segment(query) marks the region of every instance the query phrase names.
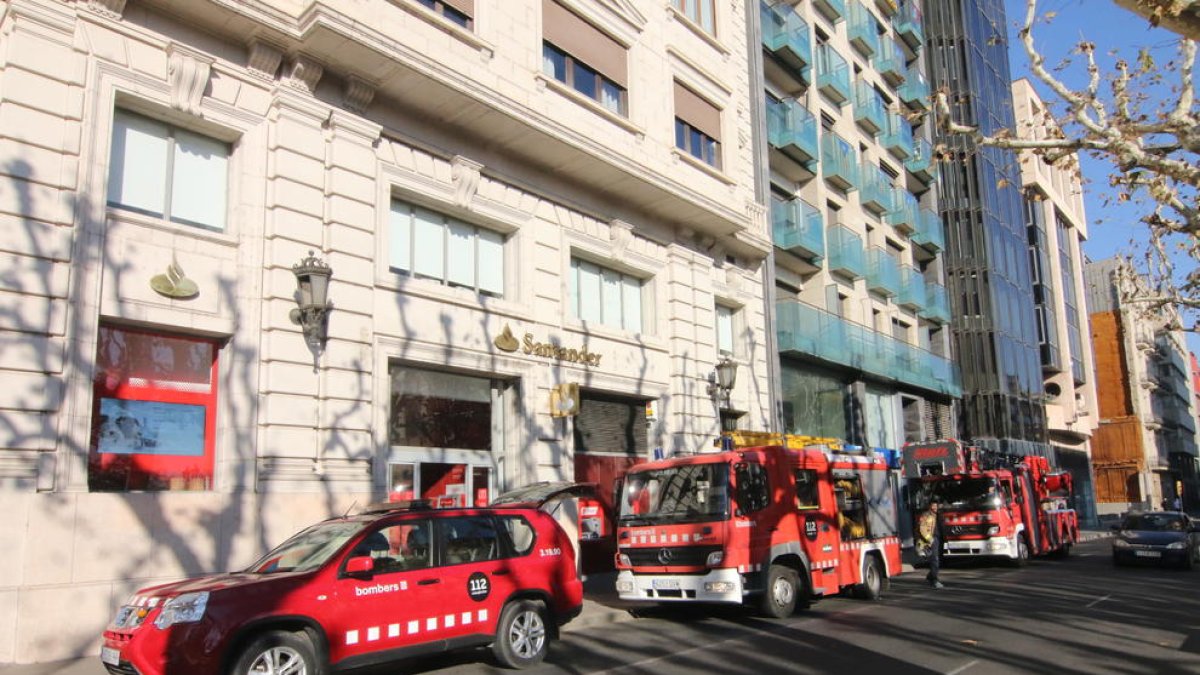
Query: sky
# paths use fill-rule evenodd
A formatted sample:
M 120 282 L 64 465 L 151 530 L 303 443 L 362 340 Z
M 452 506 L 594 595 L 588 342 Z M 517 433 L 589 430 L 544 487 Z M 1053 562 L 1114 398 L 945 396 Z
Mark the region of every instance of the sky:
M 1134 64 L 1141 48 L 1149 48 L 1156 64 L 1164 64 L 1176 57 L 1178 36 L 1170 31 L 1150 27 L 1146 20 L 1118 6 L 1110 0 L 1038 0 L 1037 12 L 1040 17 L 1053 13 L 1049 21 L 1039 21 L 1034 28 L 1035 43 L 1046 57 L 1047 66 L 1058 64 L 1079 41 L 1086 40 L 1096 44 L 1097 59 L 1103 71 L 1110 72 L 1116 59 L 1112 52 Z M 1081 156 L 1085 195 L 1084 199 L 1090 236 L 1084 247 L 1084 253 L 1094 261 L 1132 250 L 1131 241 L 1145 240 L 1143 226 L 1137 220 L 1145 210 L 1135 205 L 1107 203 L 1105 197 L 1111 193 L 1107 178 L 1113 167 L 1105 161 Z M 1010 67 L 1013 78 L 1027 77 L 1047 102 L 1054 97 L 1041 82 L 1029 72 L 1027 55 L 1016 33 L 1026 14 L 1027 0 L 1005 0 L 1010 46 Z M 1073 67 L 1056 74 L 1069 86 L 1080 89 L 1086 82 L 1087 75 L 1082 58 L 1077 56 Z M 1192 352 L 1200 355 L 1200 335 L 1188 334 L 1188 344 Z M 1191 265 L 1184 256 L 1184 264 Z

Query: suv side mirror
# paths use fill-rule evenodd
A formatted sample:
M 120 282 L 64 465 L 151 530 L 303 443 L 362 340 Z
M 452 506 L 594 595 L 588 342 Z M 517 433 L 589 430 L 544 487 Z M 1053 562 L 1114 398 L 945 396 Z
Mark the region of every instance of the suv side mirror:
M 374 567 L 374 560 L 369 556 L 357 556 L 349 559 L 346 565 L 345 572 L 347 576 L 363 578 L 368 578 L 373 575 Z

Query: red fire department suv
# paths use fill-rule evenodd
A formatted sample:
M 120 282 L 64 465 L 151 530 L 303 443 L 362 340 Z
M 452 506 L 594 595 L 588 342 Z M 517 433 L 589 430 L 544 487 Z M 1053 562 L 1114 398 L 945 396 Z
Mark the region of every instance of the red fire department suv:
M 242 572 L 208 576 L 140 590 L 119 611 L 105 633 L 101 657 L 109 672 L 154 675 L 285 673 L 312 675 L 465 646 L 491 644 L 494 655 L 505 666 L 519 668 L 540 663 L 558 626 L 577 616 L 583 604 L 572 542 L 542 505 L 556 497 L 579 491 L 581 485 L 539 484 L 502 496 L 489 508 L 433 510 L 416 503 L 389 503 L 369 507 L 358 515 L 333 518 L 301 531 Z

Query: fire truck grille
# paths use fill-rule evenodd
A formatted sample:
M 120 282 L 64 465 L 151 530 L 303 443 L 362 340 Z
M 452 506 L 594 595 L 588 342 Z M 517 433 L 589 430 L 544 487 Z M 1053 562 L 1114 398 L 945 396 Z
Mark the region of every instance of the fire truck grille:
M 678 546 L 674 547 L 652 547 L 634 548 L 630 547 L 622 548 L 621 552 L 629 556 L 631 564 L 636 567 L 651 566 L 682 566 L 693 567 L 704 566 L 711 553 L 721 550 L 721 546 Z
M 985 525 L 977 524 L 969 525 L 953 525 L 947 526 L 947 531 L 950 536 L 983 536 L 985 533 Z

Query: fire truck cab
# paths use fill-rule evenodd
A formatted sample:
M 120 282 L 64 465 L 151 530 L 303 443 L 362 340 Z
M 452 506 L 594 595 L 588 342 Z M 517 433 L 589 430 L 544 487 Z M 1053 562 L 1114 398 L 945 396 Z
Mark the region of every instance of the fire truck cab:
M 657 461 L 633 466 L 626 475 L 618 502 L 617 545 L 617 591 L 623 600 L 652 603 L 677 602 L 739 603 L 754 601 L 767 616 L 785 617 L 810 599 L 849 590 L 866 599 L 877 599 L 891 576 L 900 572 L 901 566 L 893 485 L 886 464 L 879 455 L 838 452 L 822 445 L 792 449 L 781 446 L 762 446 Z

